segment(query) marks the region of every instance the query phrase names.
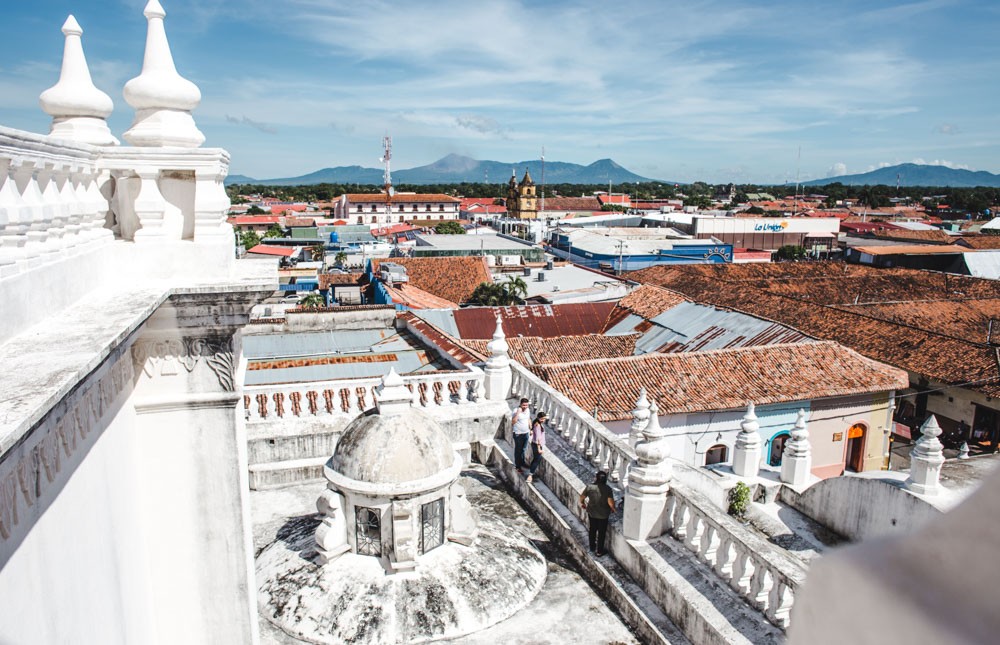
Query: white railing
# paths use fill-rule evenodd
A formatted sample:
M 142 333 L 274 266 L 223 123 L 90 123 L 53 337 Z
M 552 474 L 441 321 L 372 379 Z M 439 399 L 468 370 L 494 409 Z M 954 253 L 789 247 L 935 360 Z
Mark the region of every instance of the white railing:
M 518 363 L 511 361 L 513 377 L 512 386 L 513 396 L 528 398 L 534 409 L 547 412 L 550 424 L 580 454 L 584 456 L 596 467 L 609 473 L 611 480 L 626 486 L 629 468 L 635 459 L 634 450 L 629 446 L 627 435 L 615 435 L 566 396 L 556 390 Z
M 695 557 L 704 562 L 724 581 L 772 623 L 783 629 L 787 628 L 790 610 L 799 587 L 805 578 L 806 568 L 804 564 L 782 553 L 780 549 L 720 509 L 701 494 L 674 479 L 668 492 L 664 526 L 667 534 L 683 544 Z M 512 361 L 513 381 L 512 396 L 529 398 L 534 408 L 549 413 L 550 423 L 573 448 L 596 466 L 606 471 L 626 489 L 630 466 L 635 459 L 635 451 L 629 446 L 627 435 L 615 435 L 577 405 L 522 366 Z
M 112 240 L 114 235 L 104 226 L 110 203 L 101 191 L 110 179 L 110 174 L 98 168 L 99 147 L 46 139 L 40 135 L 0 127 L 0 279 L 57 259 L 61 260 L 76 250 Z
M 248 422 L 260 422 L 276 419 L 302 418 L 345 415 L 353 418 L 374 406 L 376 392 L 382 378 L 373 377 L 276 386 L 245 386 L 244 391 L 244 408 Z M 477 367 L 466 371 L 442 371 L 403 376 L 403 381 L 412 393 L 412 406 L 424 409 L 469 405 L 485 400 L 484 387 L 484 373 Z
M 745 598 L 751 606 L 762 612 L 770 622 L 783 629 L 788 627 L 790 610 L 799 587 L 805 579 L 806 566 L 781 552 L 778 548 L 695 492 L 674 481 L 668 494 L 668 507 L 665 514 L 667 531 L 698 558 L 704 562 L 735 591 Z

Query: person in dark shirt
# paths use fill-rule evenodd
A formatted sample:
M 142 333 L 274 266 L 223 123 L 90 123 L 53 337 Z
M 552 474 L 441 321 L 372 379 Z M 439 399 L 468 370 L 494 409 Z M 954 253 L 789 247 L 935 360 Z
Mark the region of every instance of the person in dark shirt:
M 581 507 L 587 510 L 589 518 L 589 546 L 591 552 L 595 552 L 598 557 L 606 554 L 606 538 L 609 516 L 616 508 L 612 490 L 607 484 L 607 472 L 599 471 L 596 475 L 594 483 L 587 486 L 581 494 L 579 502 Z

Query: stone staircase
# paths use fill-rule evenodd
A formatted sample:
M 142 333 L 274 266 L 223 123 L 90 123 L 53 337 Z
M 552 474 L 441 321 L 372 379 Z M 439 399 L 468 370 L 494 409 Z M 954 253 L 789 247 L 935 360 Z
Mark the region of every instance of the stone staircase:
M 337 440 L 351 418 L 344 414 L 342 419 L 328 417 L 321 423 L 299 423 L 295 424 L 269 423 L 257 423 L 247 425 L 248 443 L 249 483 L 251 490 L 260 490 L 323 478 L 323 466 L 333 453 Z

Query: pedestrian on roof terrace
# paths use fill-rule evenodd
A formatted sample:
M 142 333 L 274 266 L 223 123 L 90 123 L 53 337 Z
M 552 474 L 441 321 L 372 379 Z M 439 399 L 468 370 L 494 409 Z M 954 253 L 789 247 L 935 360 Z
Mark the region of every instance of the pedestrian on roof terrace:
M 524 474 L 524 470 L 527 466 L 527 461 L 525 457 L 530 431 L 531 413 L 529 409 L 529 402 L 527 398 L 522 398 L 518 407 L 513 413 L 511 419 L 514 444 L 514 456 L 515 464 L 518 474 Z
M 617 511 L 612 490 L 607 483 L 608 474 L 600 470 L 596 475 L 594 483 L 586 487 L 580 496 L 579 502 L 581 507 L 587 510 L 589 518 L 589 546 L 591 552 L 595 552 L 598 557 L 606 554 L 606 535 L 610 513 Z
M 531 451 L 531 461 L 526 482 L 531 483 L 536 472 L 541 462 L 541 455 L 545 447 L 545 430 L 544 425 L 547 420 L 547 414 L 544 412 L 539 412 L 532 424 L 530 435 Z

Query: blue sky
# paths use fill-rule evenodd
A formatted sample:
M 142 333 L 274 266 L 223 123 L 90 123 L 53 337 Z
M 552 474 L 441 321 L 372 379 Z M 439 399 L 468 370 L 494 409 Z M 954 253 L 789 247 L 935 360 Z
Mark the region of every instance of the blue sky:
M 423 165 L 451 152 L 509 163 L 539 156 L 544 145 L 547 159 L 586 164 L 607 156 L 643 176 L 673 181 L 794 182 L 799 152 L 802 180 L 914 160 L 1000 173 L 1000 4 L 992 0 L 930 0 L 911 2 L 868 0 L 625 0 L 618 2 L 542 0 L 335 1 L 331 0 L 161 0 L 168 14 L 165 24 L 179 72 L 200 86 L 204 98 L 194 117 L 211 145 L 227 148 L 233 155 L 232 172 L 263 178 L 304 174 L 323 167 L 345 165 L 377 166 L 382 135 L 393 135 L 395 168 Z M 132 111 L 120 94 L 125 82 L 140 72 L 145 35 L 144 0 L 38 0 L 4 3 L 0 13 L 0 125 L 47 133 L 49 118 L 37 106 L 37 95 L 57 81 L 62 49 L 61 22 L 72 12 L 84 28 L 84 46 L 96 84 L 116 101 L 110 127 L 118 135 L 130 126 Z

